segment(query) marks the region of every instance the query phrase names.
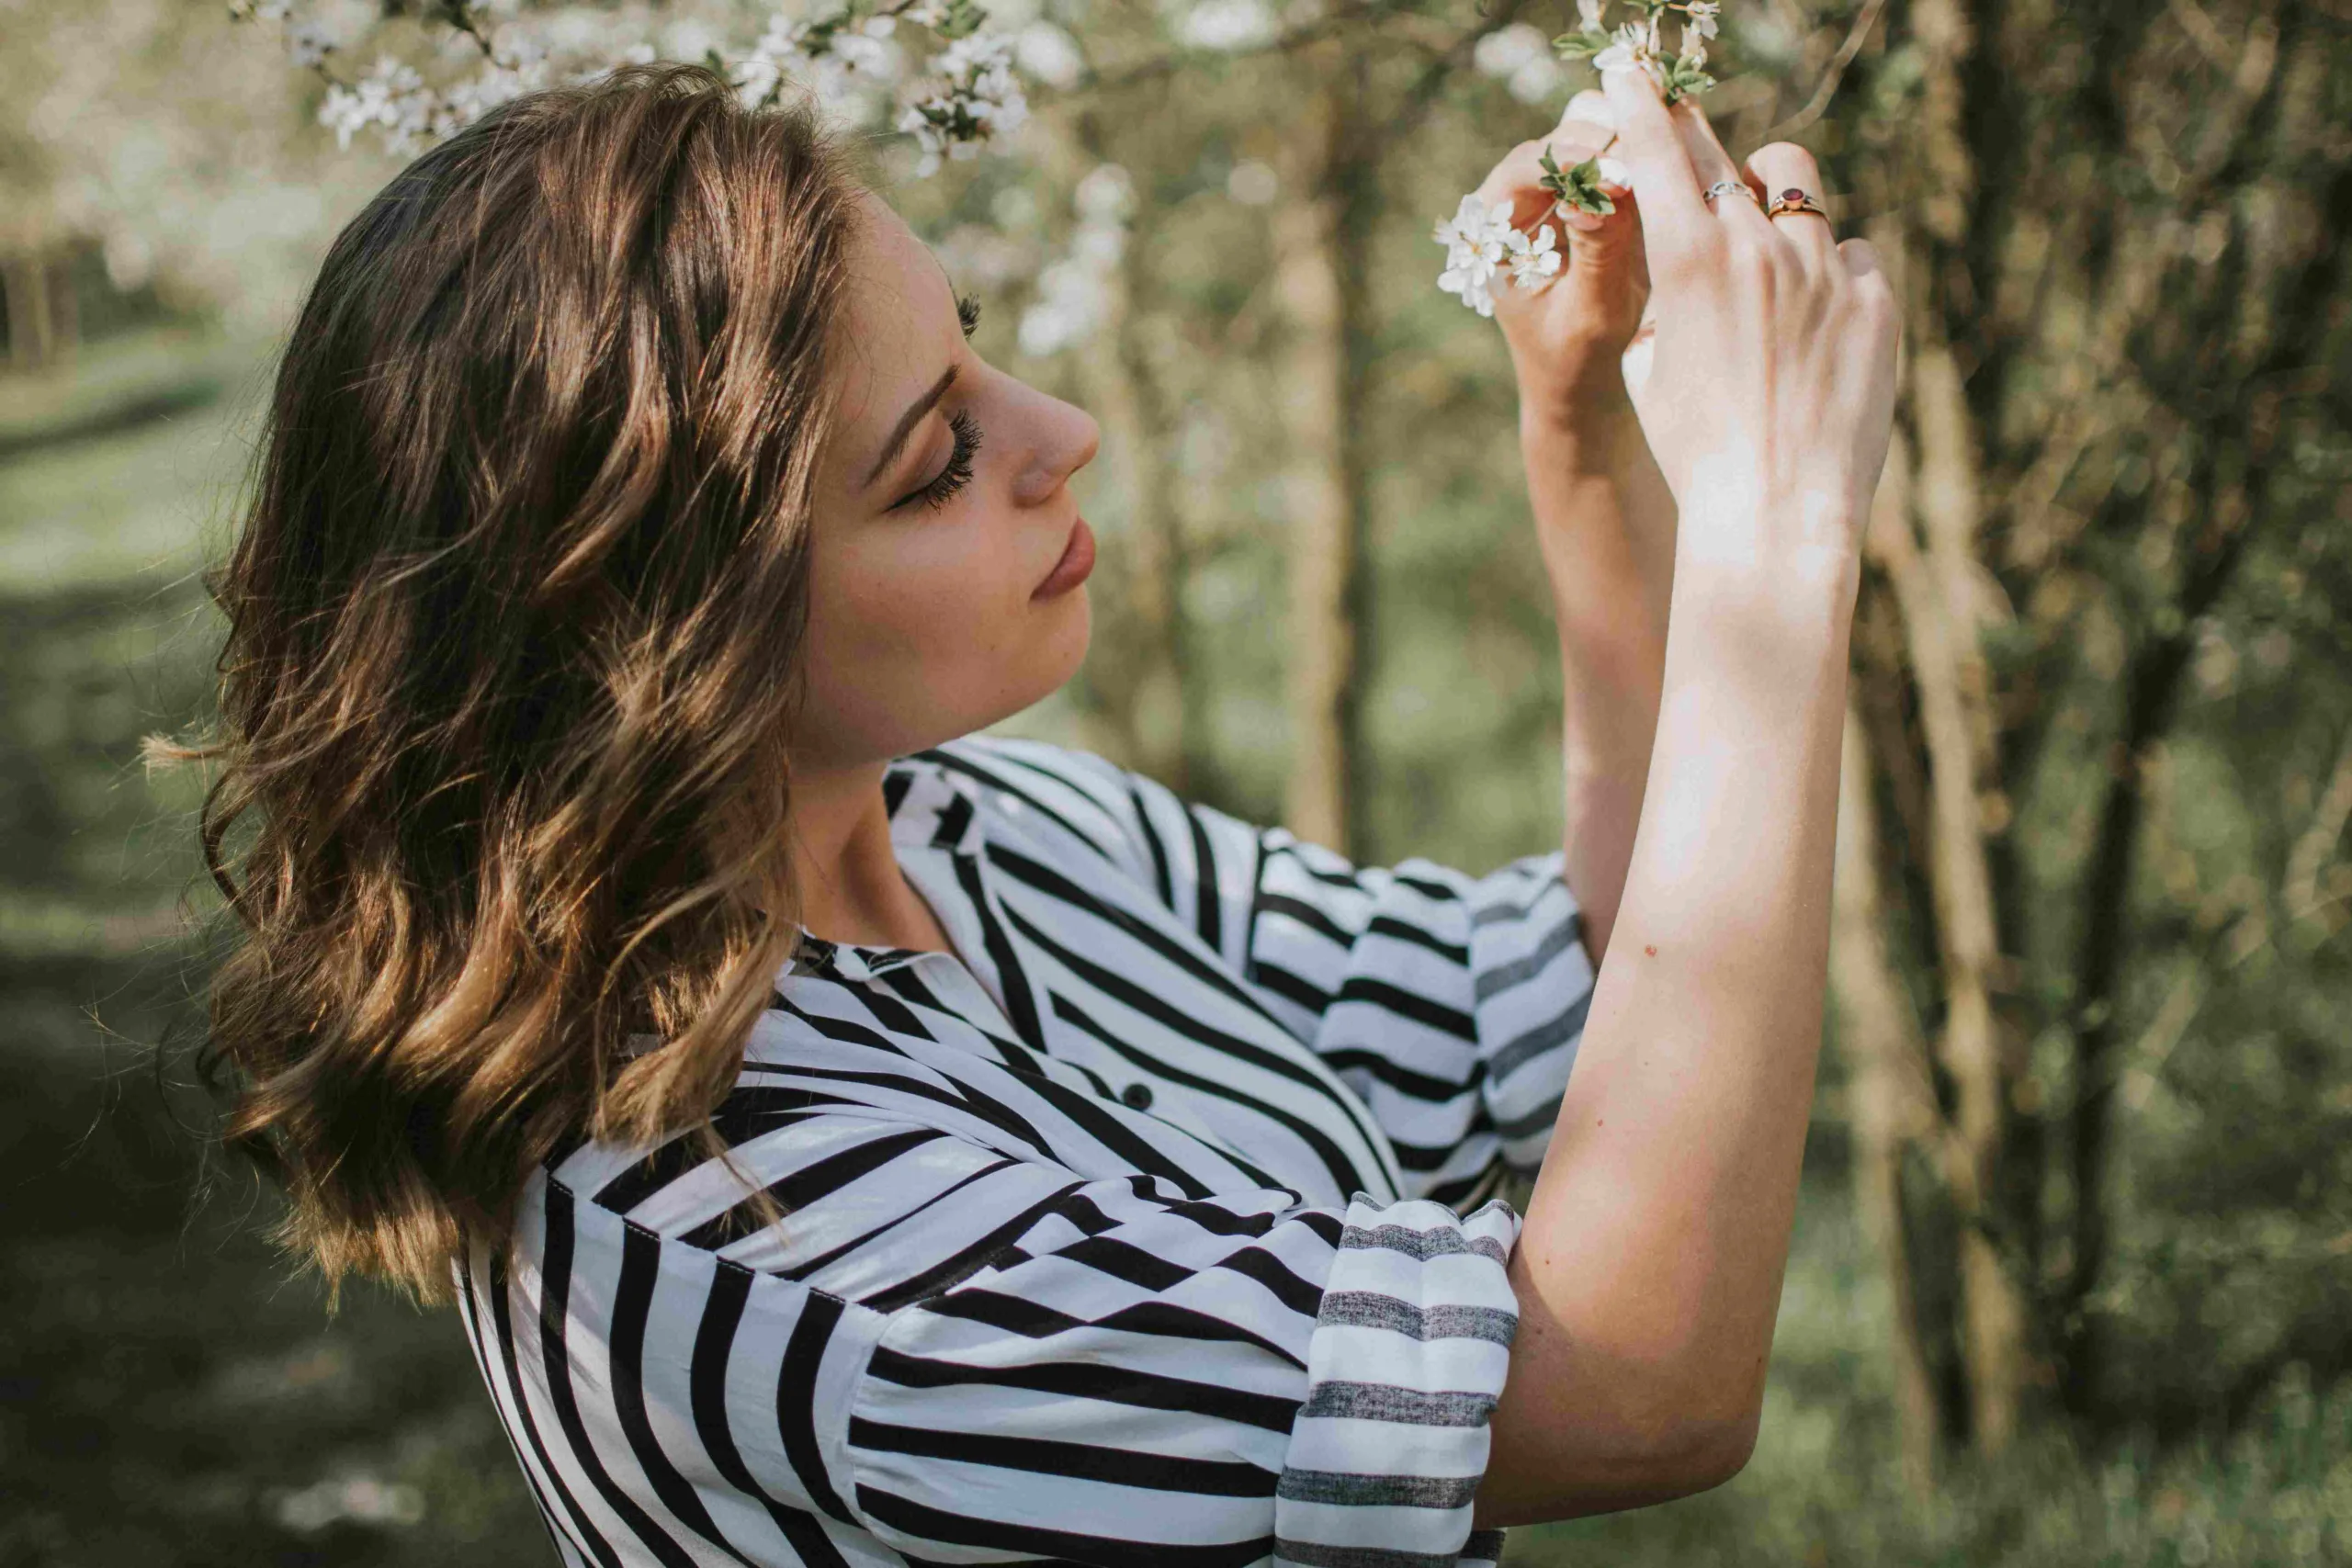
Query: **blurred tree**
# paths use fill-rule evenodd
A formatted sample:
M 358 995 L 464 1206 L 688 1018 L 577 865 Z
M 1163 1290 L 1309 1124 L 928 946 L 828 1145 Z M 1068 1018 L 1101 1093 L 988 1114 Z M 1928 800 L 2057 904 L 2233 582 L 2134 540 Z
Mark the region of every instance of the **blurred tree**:
M 2340 242 L 2352 205 L 2345 18 L 2311 6 L 2109 3 L 2088 7 L 1894 0 L 1884 33 L 1838 52 L 1858 79 L 1813 134 L 1901 276 L 1909 317 L 1906 398 L 1873 529 L 1858 653 L 1857 717 L 1871 753 L 1849 752 L 1848 807 L 1880 818 L 1845 839 L 1847 893 L 1838 978 L 1865 1190 L 1899 1287 L 1895 1355 L 1915 1461 L 1951 1434 L 1997 1450 L 2041 1386 L 2093 1432 L 2155 1414 L 2239 1405 L 2277 1371 L 2279 1343 L 2192 1376 L 2116 1377 L 2115 1346 L 2146 1305 L 2119 1295 L 2119 1235 L 2162 1229 L 2154 1213 L 2127 1223 L 2116 1097 L 2140 1028 L 2179 1032 L 2185 1022 L 2143 986 L 2186 953 L 2200 976 L 2221 934 L 2291 904 L 2303 929 L 2330 937 L 2344 919 L 2318 892 L 2343 822 L 2324 793 L 2288 866 L 2266 853 L 2240 854 L 2232 890 L 2148 888 L 2145 860 L 2183 825 L 2150 818 L 2152 777 L 2179 745 L 2199 649 L 2233 647 L 2247 630 L 2232 592 L 2266 551 L 2341 572 L 2345 321 L 2352 290 Z M 2291 732 L 2245 733 L 2242 784 L 2341 734 L 2341 630 L 2325 626 L 2311 651 L 2335 660 Z M 2282 1337 L 2340 1369 L 2352 1337 L 2324 1291 L 2291 1308 Z M 2318 945 L 2278 962 L 2304 986 L 2341 965 Z M 1923 1246 L 1932 1206 L 1954 1215 L 1950 1250 Z M 1957 1295 L 1949 1325 L 1922 1323 L 1923 1303 Z M 1874 5 L 1851 23 L 1854 41 L 1878 19 Z

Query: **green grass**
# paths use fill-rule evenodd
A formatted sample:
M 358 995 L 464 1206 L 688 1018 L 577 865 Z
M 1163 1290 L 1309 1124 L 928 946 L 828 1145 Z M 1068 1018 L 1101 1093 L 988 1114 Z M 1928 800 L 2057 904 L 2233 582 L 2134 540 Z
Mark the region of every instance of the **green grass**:
M 225 536 L 226 508 L 244 459 L 253 398 L 266 385 L 266 347 L 182 328 L 155 330 L 86 346 L 72 365 L 42 376 L 0 377 L 0 591 L 12 595 L 82 592 L 141 581 L 162 584 L 195 570 Z
M 1894 1461 L 1897 1436 L 1881 1359 L 1887 1303 L 1840 1193 L 1817 1181 L 1806 1192 L 1781 1306 L 1762 1430 L 1755 1455 L 1744 1473 L 1715 1492 L 1655 1509 L 1513 1531 L 1510 1562 L 1527 1565 L 1606 1564 L 1612 1568 L 1814 1568 L 1848 1564 L 1934 1565 L 1938 1568 L 2195 1568 L 2352 1562 L 2352 1384 L 2315 1393 L 2296 1372 L 2283 1378 L 2245 1430 L 2156 1452 L 2142 1442 L 2105 1454 L 2083 1453 L 2060 1429 L 2041 1427 L 1996 1464 L 1951 1461 L 1927 1499 L 1909 1495 Z

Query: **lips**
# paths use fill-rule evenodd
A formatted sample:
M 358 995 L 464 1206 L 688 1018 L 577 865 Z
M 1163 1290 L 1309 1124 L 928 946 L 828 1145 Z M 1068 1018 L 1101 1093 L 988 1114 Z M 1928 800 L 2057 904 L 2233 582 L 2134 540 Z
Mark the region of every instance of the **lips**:
M 1091 531 L 1083 517 L 1075 521 L 1064 551 L 1051 570 L 1033 592 L 1032 600 L 1050 599 L 1068 592 L 1085 581 L 1094 564 L 1095 544 Z

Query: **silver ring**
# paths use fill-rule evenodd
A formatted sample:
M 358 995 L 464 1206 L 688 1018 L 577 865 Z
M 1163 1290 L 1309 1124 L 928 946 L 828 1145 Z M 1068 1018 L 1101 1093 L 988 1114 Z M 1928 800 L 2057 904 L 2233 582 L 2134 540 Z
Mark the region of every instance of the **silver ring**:
M 1715 182 L 1705 189 L 1702 195 L 1706 203 L 1712 208 L 1718 197 L 1726 193 L 1736 192 L 1760 208 L 1762 204 L 1755 191 L 1742 180 L 1725 179 Z

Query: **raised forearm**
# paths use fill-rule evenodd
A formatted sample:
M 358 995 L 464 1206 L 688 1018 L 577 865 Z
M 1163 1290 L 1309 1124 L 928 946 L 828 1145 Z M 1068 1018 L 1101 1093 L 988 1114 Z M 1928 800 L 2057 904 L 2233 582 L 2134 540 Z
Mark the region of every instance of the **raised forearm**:
M 1510 1268 L 1522 1313 L 1510 1383 L 1494 1417 L 1496 1455 L 1543 1456 L 1525 1472 L 1494 1472 L 1478 1506 L 1481 1523 L 1503 1523 L 1639 1505 L 1711 1483 L 1741 1462 L 1758 1401 L 1792 1213 L 1821 1024 L 1850 586 L 1786 584 L 1787 600 L 1760 625 L 1752 588 L 1725 593 L 1678 581 L 1654 767 L 1673 784 L 1645 796 L 1612 960 L 1599 980 L 1580 1053 Z
M 1566 880 L 1584 915 L 1587 945 L 1597 962 L 1605 954 L 1616 920 L 1648 772 L 1658 708 L 1673 569 L 1674 502 L 1643 438 L 1621 381 L 1576 408 L 1563 409 L 1528 400 L 1521 408 L 1521 433 L 1531 503 L 1552 588 L 1563 661 L 1564 842 Z
M 1642 423 L 1680 505 L 1657 739 L 1613 941 L 1509 1271 L 1521 1313 L 1476 1517 L 1489 1526 L 1629 1506 L 1713 1485 L 1742 1466 L 1756 1429 L 1820 1040 L 1848 652 L 1861 538 L 1892 427 L 1900 306 L 1868 243 L 1839 242 L 1817 211 L 1776 221 L 1740 199 L 1707 201 L 1737 170 L 1686 96 L 1670 107 L 1649 73 L 1623 68 L 1602 76 L 1635 183 L 1657 327 Z M 1803 149 L 1779 142 L 1757 152 L 1747 173 L 1761 188 L 1818 192 L 1819 171 Z

